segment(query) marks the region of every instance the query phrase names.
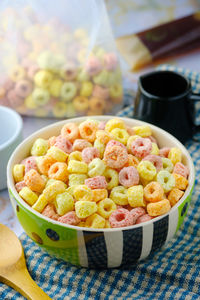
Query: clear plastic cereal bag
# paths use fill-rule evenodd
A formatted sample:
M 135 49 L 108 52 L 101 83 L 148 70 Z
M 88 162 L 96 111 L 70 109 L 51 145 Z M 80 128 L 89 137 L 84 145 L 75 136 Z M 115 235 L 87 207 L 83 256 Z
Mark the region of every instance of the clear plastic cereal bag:
M 72 0 L 20 0 L 16 1 L 10 0 L 1 0 L 0 5 L 0 53 L 1 57 L 0 66 L 0 105 L 10 106 L 23 115 L 27 115 L 43 117 L 68 118 L 81 115 L 111 114 L 119 110 L 122 103 L 122 87 L 121 74 L 118 60 L 115 50 L 115 45 L 106 10 L 103 0 L 92 0 L 88 1 Z

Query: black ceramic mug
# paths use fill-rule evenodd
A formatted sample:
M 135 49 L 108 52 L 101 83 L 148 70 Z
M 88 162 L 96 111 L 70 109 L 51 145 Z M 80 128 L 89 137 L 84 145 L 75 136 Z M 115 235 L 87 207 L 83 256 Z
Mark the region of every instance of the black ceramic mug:
M 200 101 L 200 95 L 192 93 L 190 81 L 182 75 L 173 71 L 156 71 L 142 75 L 139 79 L 138 86 L 138 90 L 135 101 L 134 118 L 148 122 L 166 130 L 176 137 L 184 144 L 188 139 L 193 138 L 194 134 L 200 131 L 200 126 L 195 125 L 195 101 Z

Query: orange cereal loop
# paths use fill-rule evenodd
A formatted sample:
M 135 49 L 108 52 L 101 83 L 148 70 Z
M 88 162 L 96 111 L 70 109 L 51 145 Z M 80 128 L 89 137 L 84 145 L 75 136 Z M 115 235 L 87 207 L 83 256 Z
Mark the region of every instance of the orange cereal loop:
M 163 199 L 164 193 L 164 191 L 162 187 L 158 182 L 153 181 L 151 182 L 145 186 L 144 191 L 144 196 L 146 201 L 151 202 L 157 202 Z
M 39 170 L 40 173 L 44 175 L 48 176 L 48 172 L 50 168 L 50 167 L 57 161 L 50 156 L 46 155 L 38 159 L 37 166 Z
M 91 109 L 93 111 L 103 111 L 105 107 L 105 101 L 103 99 L 95 98 L 97 97 L 92 97 L 89 101 L 89 109 Z
M 58 220 L 59 216 L 60 217 L 56 212 L 53 204 L 48 204 L 44 209 L 42 212 L 43 215 L 52 219 L 57 220 Z
M 29 187 L 32 191 L 37 192 L 41 193 L 45 186 L 45 181 L 41 176 L 35 169 L 32 169 L 26 173 L 24 177 L 24 181 L 28 188 Z
M 66 182 L 68 178 L 68 168 L 66 163 L 61 162 L 57 162 L 53 164 L 50 168 L 48 172 L 48 175 L 50 179 L 60 180 L 61 181 Z
M 137 166 L 139 163 L 139 159 L 135 156 L 131 155 L 133 154 L 128 154 L 128 166 L 132 166 L 137 167 Z
M 72 142 L 79 138 L 79 130 L 78 126 L 74 123 L 68 123 L 64 125 L 61 130 L 61 136 L 65 137 L 67 139 Z
M 103 110 L 93 110 L 89 109 L 87 112 L 87 116 L 101 115 L 103 114 Z
M 186 190 L 186 189 L 188 185 L 188 180 L 184 177 L 178 174 L 174 173 L 171 174 L 174 176 L 175 180 L 175 187 L 178 189 L 182 190 Z
M 83 122 L 79 125 L 79 128 L 80 134 L 82 138 L 87 140 L 89 142 L 94 142 L 96 138 L 96 133 L 98 129 L 98 124 L 95 122 L 91 120 L 87 120 Z
M 171 208 L 171 207 L 170 203 L 168 199 L 163 199 L 163 200 L 153 203 L 151 203 L 147 204 L 147 211 L 150 216 L 154 217 L 162 215 L 168 212 Z
M 169 200 L 172 207 L 179 201 L 184 194 L 184 192 L 176 188 L 173 188 L 169 193 L 167 199 L 168 197 L 168 201 Z

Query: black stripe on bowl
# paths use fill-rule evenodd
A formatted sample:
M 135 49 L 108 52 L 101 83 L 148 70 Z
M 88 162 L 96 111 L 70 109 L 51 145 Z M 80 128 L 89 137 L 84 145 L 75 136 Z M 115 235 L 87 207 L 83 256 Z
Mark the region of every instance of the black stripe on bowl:
M 151 250 L 150 255 L 153 253 L 165 243 L 167 237 L 169 225 L 169 216 L 167 216 L 162 219 L 155 222 L 154 221 L 153 228 L 153 237 L 152 246 Z
M 83 234 L 86 248 L 88 260 L 88 267 L 91 268 L 107 268 L 107 250 L 105 241 L 104 234 L 103 232 L 98 232 L 96 233 L 87 231 L 83 231 Z
M 142 244 L 143 236 L 142 227 L 140 227 L 135 229 L 129 230 L 123 230 L 123 255 L 121 267 L 129 266 L 137 262 L 141 255 L 142 248 Z

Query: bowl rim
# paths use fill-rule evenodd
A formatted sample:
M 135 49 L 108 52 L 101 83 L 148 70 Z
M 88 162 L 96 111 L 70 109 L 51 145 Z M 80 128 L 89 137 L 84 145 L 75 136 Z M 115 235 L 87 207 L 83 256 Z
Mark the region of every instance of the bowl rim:
M 173 136 L 169 133 L 162 129 L 152 124 L 132 118 L 121 117 L 109 115 L 104 116 L 92 116 L 88 117 L 86 116 L 68 119 L 56 122 L 47 126 L 43 127 L 42 129 L 38 130 L 32 134 L 20 143 L 12 154 L 8 162 L 7 169 L 7 182 L 8 188 L 11 192 L 14 197 L 24 208 L 38 217 L 48 222 L 58 226 L 72 230 L 94 232 L 112 232 L 135 229 L 139 227 L 147 226 L 154 223 L 171 214 L 179 207 L 190 194 L 193 189 L 195 181 L 195 171 L 193 162 L 191 157 L 184 145 Z M 152 130 L 158 131 L 160 133 L 175 141 L 175 142 L 187 158 L 189 165 L 190 172 L 188 188 L 186 190 L 182 199 L 178 201 L 178 203 L 171 208 L 169 212 L 160 216 L 154 218 L 146 222 L 125 227 L 113 228 L 94 228 L 82 227 L 66 224 L 49 218 L 36 211 L 23 200 L 19 195 L 15 188 L 12 172 L 12 168 L 13 162 L 17 153 L 31 140 L 39 137 L 43 133 L 48 131 L 53 128 L 62 126 L 67 123 L 72 122 L 80 123 L 88 119 L 96 119 L 99 121 L 107 121 L 112 118 L 116 118 L 121 119 L 125 122 L 136 121 L 138 124 L 138 126 L 143 125 L 147 125 L 151 126 Z
M 16 126 L 15 127 L 15 131 L 13 135 L 10 138 L 0 145 L 0 151 L 4 150 L 6 148 L 12 144 L 17 138 L 20 134 L 22 132 L 23 122 L 21 117 L 17 112 L 10 108 L 2 106 L 0 106 L 0 111 L 1 111 L 8 114 L 8 117 L 11 117 Z

